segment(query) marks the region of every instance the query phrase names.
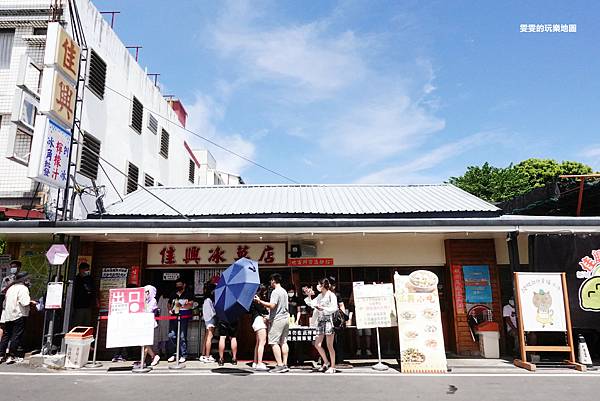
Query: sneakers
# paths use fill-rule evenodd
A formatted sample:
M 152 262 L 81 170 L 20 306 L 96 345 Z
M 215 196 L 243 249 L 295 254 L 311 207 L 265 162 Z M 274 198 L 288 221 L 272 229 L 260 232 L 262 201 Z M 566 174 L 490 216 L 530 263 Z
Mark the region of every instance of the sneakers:
M 169 357 L 167 361 L 170 363 L 175 362 L 176 358 L 176 356 L 175 355 L 171 355 L 173 356 Z
M 268 367 L 263 363 L 258 363 L 260 364 L 253 364 L 253 369 L 257 371 L 269 371 Z
M 155 355 L 150 365 L 151 366 L 155 366 L 159 363 L 160 359 L 160 356 L 159 355 Z
M 218 366 L 222 366 L 224 365 L 224 361 L 223 359 L 219 359 L 218 364 Z
M 120 355 L 117 355 L 113 357 L 111 361 L 114 363 L 117 362 L 123 362 L 127 360 L 122 356 Z
M 318 370 L 319 372 L 323 372 L 323 373 L 327 371 L 330 367 L 330 365 L 328 364 L 323 364 Z
M 207 356 L 206 358 L 203 354 L 201 357 L 200 355 L 199 361 L 203 363 L 208 363 L 208 361 Z
M 9 356 L 6 360 L 6 364 L 9 365 L 14 364 L 16 363 L 18 358 L 12 357 L 14 356 Z
M 270 369 L 270 373 L 284 373 L 289 372 L 289 368 L 286 366 L 277 366 L 271 370 Z
M 185 363 L 186 361 L 186 357 L 183 357 L 183 356 L 179 358 L 179 363 Z
M 257 365 L 254 361 L 252 364 L 252 369 L 256 369 Z
M 356 352 L 355 356 L 360 357 L 362 353 L 362 350 L 360 349 L 359 348 Z
M 366 355 L 370 357 L 371 356 L 373 356 L 373 354 L 368 348 L 366 351 Z
M 328 374 L 332 374 L 336 373 L 336 370 L 335 369 L 330 367 L 330 368 L 325 371 L 324 373 Z
M 211 355 L 210 355 L 207 357 L 207 361 L 210 363 L 212 363 L 216 362 L 216 359 Z

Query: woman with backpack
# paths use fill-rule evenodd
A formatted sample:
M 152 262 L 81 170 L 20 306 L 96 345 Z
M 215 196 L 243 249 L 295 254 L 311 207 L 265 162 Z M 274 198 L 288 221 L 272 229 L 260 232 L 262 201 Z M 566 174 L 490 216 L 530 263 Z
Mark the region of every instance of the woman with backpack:
M 336 295 L 330 289 L 330 281 L 326 278 L 320 280 L 316 287 L 319 293 L 316 298 L 312 299 L 315 294 L 314 289 L 306 287 L 303 289 L 306 296 L 305 303 L 315 310 L 317 321 L 316 337 L 314 345 L 322 359 L 323 363 L 319 371 L 331 374 L 335 373 L 335 351 L 334 347 L 335 333 L 333 321 L 333 314 L 339 309 Z M 331 357 L 329 362 L 327 355 L 322 345 L 323 339 L 326 339 L 327 348 Z

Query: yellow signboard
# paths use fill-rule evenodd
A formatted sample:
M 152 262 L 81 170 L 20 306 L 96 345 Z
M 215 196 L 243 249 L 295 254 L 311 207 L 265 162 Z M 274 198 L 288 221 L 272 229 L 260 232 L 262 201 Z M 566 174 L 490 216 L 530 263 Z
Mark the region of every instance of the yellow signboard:
M 70 128 L 73 124 L 76 99 L 76 92 L 75 87 L 60 74 L 50 69 L 45 69 L 42 88 L 42 93 L 40 105 L 40 112 L 48 114 L 61 121 L 65 126 Z
M 72 37 L 57 23 L 52 23 L 48 25 L 47 40 L 47 45 L 44 63 L 48 66 L 53 66 L 70 80 L 76 82 L 79 75 L 79 69 L 81 49 Z

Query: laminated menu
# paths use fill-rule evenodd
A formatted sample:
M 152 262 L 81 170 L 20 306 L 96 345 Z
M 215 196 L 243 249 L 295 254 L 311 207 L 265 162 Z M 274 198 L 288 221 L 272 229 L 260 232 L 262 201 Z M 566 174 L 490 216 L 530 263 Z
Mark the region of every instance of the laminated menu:
M 401 371 L 405 373 L 447 373 L 447 365 L 441 319 L 441 312 L 437 287 L 438 279 L 436 275 L 430 271 L 420 270 L 404 276 L 395 273 L 394 278 L 396 305 L 398 317 Z

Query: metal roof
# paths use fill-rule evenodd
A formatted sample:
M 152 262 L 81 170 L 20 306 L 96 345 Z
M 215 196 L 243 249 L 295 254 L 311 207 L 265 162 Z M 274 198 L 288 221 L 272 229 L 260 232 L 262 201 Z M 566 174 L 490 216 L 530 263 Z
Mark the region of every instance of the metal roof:
M 147 191 L 140 189 L 130 194 L 122 201 L 109 206 L 102 218 L 175 217 L 217 218 L 262 216 L 283 217 L 311 217 L 318 216 L 341 217 L 391 217 L 395 216 L 410 217 L 446 216 L 455 217 L 499 216 L 500 209 L 450 184 L 436 185 L 251 185 L 229 186 L 175 187 L 151 187 Z M 89 216 L 99 218 L 98 214 Z

